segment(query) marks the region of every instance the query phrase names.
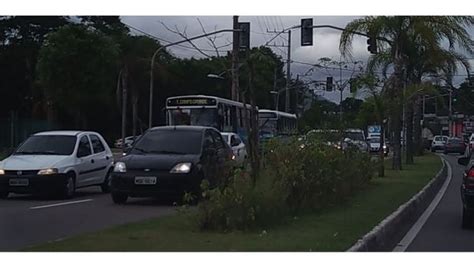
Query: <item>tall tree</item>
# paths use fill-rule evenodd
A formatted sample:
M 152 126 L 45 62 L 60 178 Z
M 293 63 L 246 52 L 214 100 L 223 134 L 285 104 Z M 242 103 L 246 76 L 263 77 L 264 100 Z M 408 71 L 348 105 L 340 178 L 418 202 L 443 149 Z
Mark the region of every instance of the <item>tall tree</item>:
M 40 84 L 46 89 L 45 94 L 48 100 L 65 116 L 63 123 L 68 122 L 67 118 L 73 118 L 75 123 L 72 127 L 81 128 L 102 129 L 106 126 L 102 123 L 108 120 L 106 116 L 113 112 L 103 107 L 113 107 L 113 93 L 116 80 L 119 51 L 118 45 L 110 38 L 81 25 L 70 25 L 61 28 L 55 32 L 50 34 L 41 49 L 37 68 Z
M 42 45 L 48 33 L 54 31 L 60 27 L 69 23 L 68 17 L 58 16 L 5 16 L 0 18 L 0 72 L 2 76 L 9 78 L 0 80 L 0 113 L 0 118 L 10 110 L 19 110 L 22 116 L 30 117 L 35 109 L 41 111 L 41 97 L 34 91 L 36 76 L 35 71 L 39 49 Z
M 457 44 L 469 53 L 473 53 L 473 42 L 465 28 L 474 24 L 474 19 L 470 17 L 453 16 L 437 17 L 400 16 L 390 17 L 386 16 L 374 17 L 370 16 L 355 20 L 348 24 L 341 37 L 340 46 L 341 53 L 346 56 L 350 56 L 350 51 L 354 32 L 370 32 L 379 38 L 383 38 L 383 40 L 377 39 L 378 47 L 382 50 L 385 57 L 393 64 L 394 87 L 386 93 L 393 101 L 389 110 L 393 133 L 394 156 L 392 165 L 394 169 L 401 169 L 401 145 L 400 147 L 401 116 L 403 101 L 403 95 L 407 80 L 407 72 L 409 59 L 413 56 L 412 51 L 419 47 L 430 49 L 440 45 L 443 40 L 447 41 L 450 49 L 454 49 Z

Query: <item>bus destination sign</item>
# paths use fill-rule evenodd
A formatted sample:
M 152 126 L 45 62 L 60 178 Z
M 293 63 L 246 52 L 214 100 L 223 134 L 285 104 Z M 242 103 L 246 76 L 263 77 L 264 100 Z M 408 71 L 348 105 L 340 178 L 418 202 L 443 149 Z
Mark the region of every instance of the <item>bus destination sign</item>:
M 196 106 L 215 105 L 216 103 L 215 99 L 207 98 L 177 98 L 175 99 L 169 99 L 168 102 L 168 106 Z

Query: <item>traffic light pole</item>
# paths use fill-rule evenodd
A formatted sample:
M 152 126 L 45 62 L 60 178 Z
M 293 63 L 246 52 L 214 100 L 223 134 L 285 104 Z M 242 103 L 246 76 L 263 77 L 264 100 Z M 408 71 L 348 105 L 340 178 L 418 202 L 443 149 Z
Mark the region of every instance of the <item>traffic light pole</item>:
M 288 33 L 288 43 L 287 62 L 287 77 L 286 82 L 285 101 L 285 112 L 289 112 L 290 101 L 289 84 L 290 86 L 291 76 L 291 55 L 290 57 L 291 49 L 291 30 L 289 30 Z

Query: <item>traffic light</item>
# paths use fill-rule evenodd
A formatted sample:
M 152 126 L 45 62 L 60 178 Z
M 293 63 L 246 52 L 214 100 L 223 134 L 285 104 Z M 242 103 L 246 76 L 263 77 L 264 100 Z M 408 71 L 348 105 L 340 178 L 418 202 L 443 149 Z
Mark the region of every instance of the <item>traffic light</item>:
M 333 77 L 327 77 L 326 84 L 326 91 L 332 91 L 333 89 Z
M 242 22 L 238 24 L 241 31 L 239 34 L 239 45 L 241 49 L 249 49 L 250 47 L 250 22 Z
M 313 23 L 313 19 L 311 18 L 307 18 L 309 19 L 301 19 L 301 46 L 312 46 L 313 44 L 313 27 L 312 29 Z
M 367 48 L 370 53 L 372 54 L 376 54 L 377 52 L 377 41 L 376 37 L 373 33 L 369 31 L 368 34 L 368 38 L 367 42 L 368 48 Z

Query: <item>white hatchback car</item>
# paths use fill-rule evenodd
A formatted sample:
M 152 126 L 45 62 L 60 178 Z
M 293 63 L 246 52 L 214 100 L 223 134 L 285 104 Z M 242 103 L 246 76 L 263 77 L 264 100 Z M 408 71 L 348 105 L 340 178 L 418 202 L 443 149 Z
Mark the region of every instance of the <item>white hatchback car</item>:
M 51 131 L 34 134 L 27 139 L 16 149 L 12 155 L 0 162 L 0 198 L 6 198 L 11 193 L 26 193 L 31 194 L 58 193 L 66 198 L 70 198 L 74 195 L 76 188 L 96 185 L 101 186 L 103 192 L 108 192 L 110 187 L 109 175 L 113 169 L 113 155 L 108 145 L 99 133 L 85 131 Z
M 229 145 L 232 149 L 233 153 L 235 157 L 236 166 L 243 166 L 244 162 L 247 158 L 247 153 L 245 144 L 242 140 L 238 134 L 230 132 L 221 132 L 221 134 L 224 139 Z

